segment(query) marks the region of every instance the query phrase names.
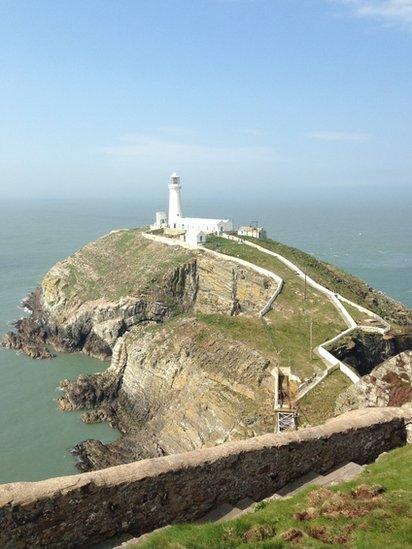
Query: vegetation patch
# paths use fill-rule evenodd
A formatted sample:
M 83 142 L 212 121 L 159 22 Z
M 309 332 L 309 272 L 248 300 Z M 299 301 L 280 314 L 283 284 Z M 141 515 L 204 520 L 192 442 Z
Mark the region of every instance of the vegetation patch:
M 410 526 L 412 475 L 412 446 L 406 446 L 382 455 L 375 463 L 367 467 L 358 480 L 327 488 L 311 488 L 293 497 L 274 501 L 233 521 L 222 523 L 209 523 L 202 525 L 175 525 L 149 537 L 135 548 L 144 549 L 170 549 L 178 547 L 182 549 L 271 548 L 307 547 L 312 548 L 339 547 L 351 549 L 369 549 L 386 548 L 399 549 L 412 546 L 412 534 Z
M 209 314 L 197 313 L 197 318 L 210 329 L 232 339 L 246 343 L 270 358 L 278 357 L 278 354 L 271 338 L 264 326 L 261 319 L 257 317 L 243 316 L 231 316 L 216 314 Z
M 166 275 L 193 257 L 195 253 L 180 247 L 171 247 L 162 245 L 144 238 L 140 229 L 131 229 L 115 231 L 85 246 L 66 260 L 57 264 L 43 281 L 43 287 L 51 287 L 57 278 L 60 291 L 68 298 L 74 301 L 83 303 L 103 298 L 107 300 L 117 300 L 128 295 L 145 296 L 157 291 L 164 285 L 163 280 Z
M 324 369 L 324 364 L 312 351 L 318 345 L 335 336 L 347 327 L 340 315 L 331 302 L 326 296 L 314 290 L 279 260 L 256 249 L 233 241 L 218 237 L 211 237 L 207 243 L 208 247 L 225 254 L 243 259 L 278 274 L 284 281 L 284 287 L 274 303 L 273 308 L 265 317 L 266 322 L 257 327 L 255 333 L 250 335 L 265 341 L 279 356 L 279 366 L 291 366 L 293 371 L 303 378 L 311 376 L 315 368 Z
M 324 379 L 313 389 L 306 394 L 303 398 L 298 401 L 298 417 L 299 425 L 318 425 L 324 423 L 328 418 L 333 417 L 337 397 L 345 390 L 353 384 L 340 370 L 335 370 Z
M 412 323 L 412 312 L 396 301 L 370 286 L 362 280 L 329 263 L 320 260 L 310 254 L 298 249 L 270 239 L 257 239 L 249 237 L 242 237 L 289 259 L 315 280 L 329 289 L 369 309 L 392 322 L 403 326 Z M 356 318 L 363 313 L 356 312 Z

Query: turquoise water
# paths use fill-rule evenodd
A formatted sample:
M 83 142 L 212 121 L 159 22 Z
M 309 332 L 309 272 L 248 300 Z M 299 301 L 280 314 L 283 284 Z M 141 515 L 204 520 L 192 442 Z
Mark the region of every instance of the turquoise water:
M 368 192 L 353 191 L 345 196 L 323 194 L 309 199 L 285 192 L 279 196 L 253 197 L 247 200 L 221 195 L 219 202 L 213 202 L 205 195 L 184 195 L 184 208 L 189 215 L 230 216 L 237 224 L 257 220 L 266 226 L 270 237 L 296 246 L 339 265 L 407 304 L 412 306 L 412 218 L 410 193 L 380 196 L 373 200 Z M 119 434 L 105 424 L 84 425 L 78 412 L 62 413 L 57 410 L 54 400 L 58 395 L 57 384 L 63 377 L 74 378 L 79 374 L 98 371 L 106 367 L 105 363 L 80 355 L 60 355 L 52 361 L 33 361 L 8 350 L 0 350 L 0 481 L 33 480 L 76 472 L 74 461 L 69 451 L 76 442 L 89 438 L 97 438 L 106 441 L 114 440 Z M 34 288 L 45 272 L 57 261 L 67 256 L 84 244 L 114 228 L 137 226 L 151 222 L 153 210 L 164 207 L 163 202 L 148 198 L 143 204 L 133 200 L 128 202 L 56 201 L 9 202 L 0 205 L 0 335 L 9 329 L 9 322 L 24 314 L 19 307 L 20 300 Z

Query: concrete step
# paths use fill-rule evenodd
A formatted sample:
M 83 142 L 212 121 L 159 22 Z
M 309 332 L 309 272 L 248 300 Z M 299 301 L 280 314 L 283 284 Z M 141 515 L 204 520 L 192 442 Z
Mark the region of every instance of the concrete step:
M 167 526 L 159 528 L 147 533 L 137 537 L 129 537 L 129 539 L 120 544 L 112 545 L 109 547 L 112 549 L 130 549 L 136 545 L 140 545 L 145 541 L 153 534 L 163 531 L 171 527 L 168 524 Z
M 335 484 L 339 483 L 353 480 L 358 477 L 365 467 L 354 462 L 350 462 L 336 469 L 324 476 L 315 483 L 318 485 L 326 485 Z
M 196 522 L 202 523 L 209 522 L 221 522 L 232 519 L 242 513 L 242 510 L 228 503 L 224 503 L 210 511 L 204 516 Z
M 322 486 L 335 484 L 356 479 L 365 467 L 353 462 L 349 462 L 325 475 L 321 475 L 313 471 L 307 473 L 298 479 L 289 483 L 280 489 L 274 494 L 262 500 L 264 502 L 269 502 L 286 497 L 290 497 L 311 485 Z M 254 511 L 257 504 L 253 499 L 247 497 L 238 501 L 234 506 L 228 503 L 224 503 L 213 509 L 208 513 L 196 522 L 198 523 L 215 522 L 222 522 L 234 519 L 246 513 Z M 126 541 L 121 545 L 111 546 L 123 549 L 146 540 L 150 533 L 136 538 Z
M 291 496 L 299 492 L 304 489 L 310 485 L 317 484 L 319 480 L 323 479 L 322 475 L 320 475 L 313 471 L 311 471 L 294 481 L 289 483 L 277 491 L 275 495 L 282 497 Z

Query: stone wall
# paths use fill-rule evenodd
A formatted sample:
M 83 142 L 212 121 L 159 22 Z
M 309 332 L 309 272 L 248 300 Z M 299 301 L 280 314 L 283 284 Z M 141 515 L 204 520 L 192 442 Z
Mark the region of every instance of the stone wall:
M 171 522 L 191 521 L 203 515 L 219 502 L 235 502 L 245 496 L 258 500 L 270 495 L 285 484 L 311 470 L 324 473 L 341 463 L 352 461 L 362 464 L 373 460 L 382 452 L 404 444 L 406 440 L 407 409 L 397 408 L 375 408 L 349 412 L 320 426 L 278 435 L 269 434 L 239 442 L 233 442 L 210 448 L 122 465 L 94 472 L 58 478 L 32 483 L 13 483 L 0 486 L 0 546 L 14 549 L 41 546 L 57 548 L 86 547 L 117 534 L 128 531 L 138 535 Z

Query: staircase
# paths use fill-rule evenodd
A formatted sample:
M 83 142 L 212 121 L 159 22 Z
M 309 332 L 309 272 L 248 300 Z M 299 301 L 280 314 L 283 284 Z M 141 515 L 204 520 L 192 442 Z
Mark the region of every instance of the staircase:
M 253 512 L 258 504 L 262 502 L 269 502 L 279 499 L 291 497 L 310 486 L 322 486 L 331 485 L 353 480 L 361 473 L 364 467 L 353 462 L 348 463 L 339 467 L 325 475 L 320 475 L 313 471 L 309 472 L 298 479 L 284 486 L 271 496 L 259 502 L 247 497 L 240 500 L 233 505 L 225 502 L 214 508 L 196 522 L 198 523 L 217 522 L 222 522 L 234 519 L 246 513 Z M 130 539 L 119 545 L 105 545 L 104 547 L 118 549 L 126 549 L 147 539 L 153 532 L 134 538 Z M 103 547 L 103 545 L 98 546 Z
M 320 475 L 314 472 L 310 472 L 281 488 L 276 493 L 261 501 L 271 501 L 293 496 L 309 486 L 321 486 L 337 484 L 355 479 L 363 471 L 363 466 L 350 462 L 334 470 L 326 475 Z M 257 504 L 260 503 L 255 501 L 250 498 L 245 498 L 233 505 L 228 503 L 224 503 L 212 510 L 206 515 L 197 521 L 201 523 L 208 522 L 221 522 L 233 519 L 245 513 L 254 511 Z

